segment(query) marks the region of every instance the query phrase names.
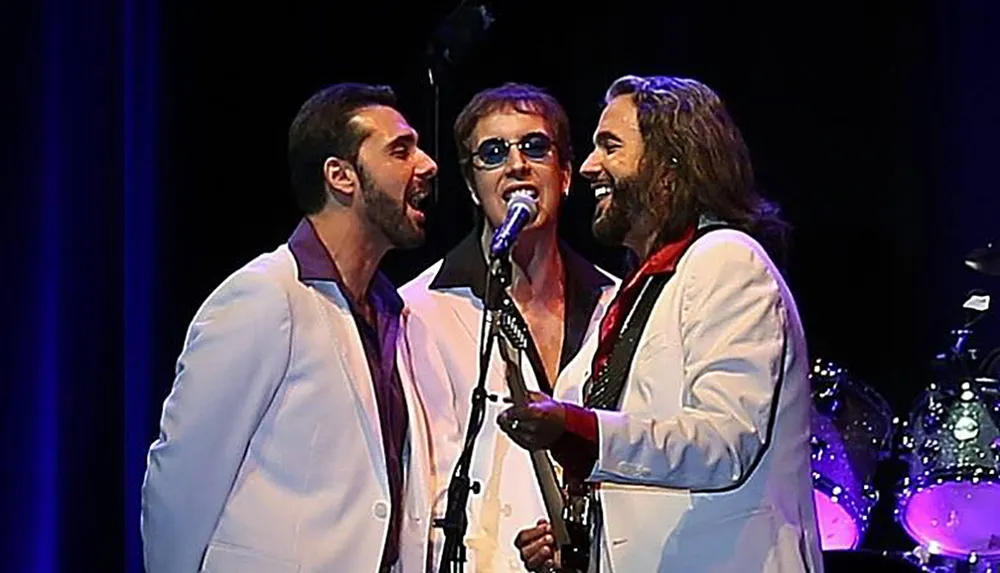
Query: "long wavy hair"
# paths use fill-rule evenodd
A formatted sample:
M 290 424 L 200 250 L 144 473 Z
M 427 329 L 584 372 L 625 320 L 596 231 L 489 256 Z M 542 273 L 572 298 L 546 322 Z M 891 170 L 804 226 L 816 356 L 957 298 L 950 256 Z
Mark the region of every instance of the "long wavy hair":
M 778 265 L 785 266 L 790 226 L 781 218 L 779 206 L 758 193 L 748 148 L 739 130 L 718 95 L 706 85 L 695 80 L 675 77 L 627 75 L 614 81 L 605 95 L 606 104 L 618 96 L 631 95 L 637 108 L 638 122 L 645 149 L 638 169 L 652 182 L 671 181 L 666 187 L 658 184 L 645 186 L 645 203 L 666 216 L 658 233 L 657 244 L 661 245 L 679 236 L 689 227 L 697 224 L 701 215 L 712 215 L 753 236 L 768 252 Z

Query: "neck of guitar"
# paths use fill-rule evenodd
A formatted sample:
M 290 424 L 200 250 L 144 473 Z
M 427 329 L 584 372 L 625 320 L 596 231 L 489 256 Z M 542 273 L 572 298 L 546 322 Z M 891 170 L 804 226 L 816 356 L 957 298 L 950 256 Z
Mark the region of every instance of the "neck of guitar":
M 588 497 L 566 496 L 560 486 L 553 463 L 545 450 L 530 451 L 534 471 L 557 546 L 561 548 L 563 572 L 586 571 L 590 543 L 586 504 Z M 514 405 L 526 405 L 528 398 L 528 391 L 522 374 L 520 358 L 523 354 L 529 336 L 526 325 L 521 324 L 511 316 L 505 316 L 501 313 L 499 317 L 498 348 L 505 363 L 506 379 Z M 567 522 L 567 500 L 571 504 L 568 515 L 575 516 L 573 522 Z

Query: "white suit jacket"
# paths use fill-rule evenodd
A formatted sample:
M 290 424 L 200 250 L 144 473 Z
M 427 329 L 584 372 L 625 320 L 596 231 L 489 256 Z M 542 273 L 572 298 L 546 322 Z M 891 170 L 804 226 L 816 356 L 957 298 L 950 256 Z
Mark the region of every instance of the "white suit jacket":
M 286 244 L 275 251 L 261 256 L 226 279 L 207 299 L 192 322 L 178 365 L 176 380 L 163 409 L 160 438 L 151 446 L 142 494 L 142 532 L 147 573 L 308 573 L 378 572 L 391 507 L 388 481 L 376 399 L 363 345 L 346 300 L 334 281 L 299 281 L 296 262 Z M 425 416 L 417 393 L 401 371 L 409 418 L 408 446 L 400 556 L 395 571 L 426 571 L 430 500 L 426 496 L 430 478 Z
M 435 481 L 435 516 L 444 517 L 450 478 L 465 441 L 472 394 L 478 380 L 480 332 L 483 310 L 481 295 L 487 267 L 475 233 L 400 290 L 410 312 L 406 336 L 412 346 L 412 375 L 426 400 L 431 431 Z M 466 573 L 524 571 L 513 541 L 520 530 L 533 526 L 546 514 L 529 455 L 509 439 L 496 425 L 496 417 L 511 404 L 488 400 L 483 426 L 476 442 L 470 476 L 481 484 L 482 493 L 470 495 L 467 514 L 469 523 L 465 541 L 468 551 Z M 568 249 L 563 248 L 567 289 L 566 315 L 569 319 L 563 349 L 564 365 L 596 329 L 619 281 Z M 487 378 L 487 391 L 499 397 L 510 396 L 504 377 L 505 367 L 495 344 Z M 527 359 L 522 359 L 522 372 L 529 390 L 539 390 L 539 382 Z M 433 545 L 435 571 L 439 563 L 443 531 L 434 528 Z M 561 374 L 555 383 L 556 389 L 565 381 Z
M 810 464 L 810 396 L 806 342 L 794 301 L 780 274 L 758 243 L 743 233 L 728 229 L 709 232 L 694 242 L 678 262 L 676 273 L 660 294 L 637 348 L 618 412 L 598 410 L 599 458 L 589 480 L 599 482 L 603 522 L 598 547 L 603 573 L 663 572 L 706 573 L 821 573 L 822 559 L 813 500 Z M 579 404 L 583 386 L 579 383 L 558 390 L 559 397 Z M 573 365 L 584 370 L 573 378 L 581 383 L 590 375 L 588 362 Z

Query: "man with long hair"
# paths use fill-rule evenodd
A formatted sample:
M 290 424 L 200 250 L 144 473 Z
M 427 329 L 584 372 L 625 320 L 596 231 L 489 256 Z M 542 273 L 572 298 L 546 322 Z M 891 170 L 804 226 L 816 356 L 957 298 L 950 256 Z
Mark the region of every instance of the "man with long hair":
M 592 229 L 600 240 L 628 247 L 638 259 L 603 320 L 591 363 L 582 366 L 575 386 L 563 386 L 556 399 L 535 393 L 530 405 L 510 407 L 497 421 L 513 441 L 527 449 L 548 449 L 565 464 L 568 478 L 584 484 L 595 509 L 590 571 L 613 572 L 821 572 L 822 560 L 812 494 L 809 435 L 810 398 L 806 343 L 796 306 L 775 259 L 782 259 L 786 229 L 775 206 L 756 192 L 749 152 L 741 134 L 716 93 L 700 82 L 684 78 L 624 76 L 611 85 L 594 139 L 595 148 L 581 168 L 598 200 Z M 560 562 L 548 522 L 523 530 L 515 539 L 527 568 L 534 570 Z M 586 446 L 566 449 L 567 434 Z

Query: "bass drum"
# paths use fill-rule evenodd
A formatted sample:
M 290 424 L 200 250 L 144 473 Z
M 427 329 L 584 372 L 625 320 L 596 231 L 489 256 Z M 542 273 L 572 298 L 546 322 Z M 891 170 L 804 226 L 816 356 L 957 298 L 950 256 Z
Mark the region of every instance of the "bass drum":
M 811 421 L 812 469 L 814 496 L 822 550 L 854 549 L 859 546 L 867 529 L 869 513 L 879 498 L 873 482 L 878 463 L 889 454 L 893 432 L 893 414 L 886 401 L 870 387 L 849 377 L 847 371 L 833 363 L 819 359 L 814 362 L 810 375 L 813 408 Z
M 925 573 L 930 571 L 908 560 L 904 556 L 861 550 L 835 550 L 823 552 L 824 573 L 859 573 L 869 571 L 881 573 Z
M 946 386 L 933 384 L 919 397 L 903 431 L 902 442 L 908 473 L 899 492 L 896 514 L 897 519 L 911 537 L 936 554 L 957 557 L 974 556 L 986 560 L 1000 559 L 1000 385 L 996 379 L 979 378 Z

